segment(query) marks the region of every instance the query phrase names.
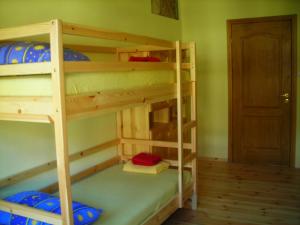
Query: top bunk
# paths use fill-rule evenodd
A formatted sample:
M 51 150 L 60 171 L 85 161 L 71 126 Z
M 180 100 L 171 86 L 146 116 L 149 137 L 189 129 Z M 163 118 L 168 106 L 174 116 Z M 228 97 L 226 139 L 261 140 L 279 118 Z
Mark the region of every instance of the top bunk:
M 0 44 L 8 41 L 23 40 L 44 36 L 49 38 L 51 57 L 51 61 L 30 63 L 6 64 L 0 65 L 0 120 L 39 122 L 53 123 L 53 96 L 57 94 L 55 88 L 62 88 L 62 93 L 65 97 L 66 119 L 72 119 L 90 116 L 105 112 L 119 111 L 126 108 L 148 103 L 152 103 L 171 99 L 177 97 L 176 71 L 188 71 L 181 73 L 187 75 L 192 68 L 192 57 L 187 53 L 194 52 L 194 43 L 183 44 L 176 42 L 138 35 L 95 28 L 63 22 L 59 20 L 53 20 L 48 22 L 16 27 L 0 29 Z M 64 61 L 63 56 L 64 48 L 67 48 L 92 55 L 99 54 L 112 55 L 111 60 L 98 61 L 99 57 L 95 57 L 90 61 Z M 68 36 L 94 39 L 90 42 L 85 39 L 84 44 L 65 43 L 64 35 Z M 138 62 L 129 60 L 131 56 L 138 57 L 152 56 L 159 58 L 160 62 Z M 110 46 L 101 46 L 97 44 L 87 45 L 90 43 L 95 43 L 95 39 L 116 41 L 120 42 L 120 47 Z M 191 89 L 191 79 L 188 78 L 181 82 L 183 95 L 190 95 Z M 53 74 L 57 73 L 59 81 L 54 85 Z M 176 55 L 176 51 L 180 51 L 180 60 Z

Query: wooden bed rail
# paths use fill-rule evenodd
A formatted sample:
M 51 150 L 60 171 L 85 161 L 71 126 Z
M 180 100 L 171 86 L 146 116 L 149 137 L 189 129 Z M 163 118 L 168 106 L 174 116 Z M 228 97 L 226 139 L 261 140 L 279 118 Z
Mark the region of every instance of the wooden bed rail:
M 67 120 L 76 119 L 99 115 L 104 113 L 113 112 L 127 108 L 166 100 L 176 98 L 176 88 L 175 84 L 167 84 L 163 85 L 155 85 L 147 87 L 125 89 L 127 90 L 102 91 L 99 93 L 90 93 L 87 95 L 81 95 L 67 96 L 66 100 Z M 0 97 L 0 120 L 35 122 L 52 123 L 54 122 L 52 104 L 52 97 L 21 97 L 13 96 L 11 97 Z M 189 96 L 191 92 L 191 82 L 187 82 L 183 84 L 183 95 Z
M 136 139 L 122 138 L 121 141 L 122 144 L 131 144 L 146 145 L 156 147 L 177 148 L 178 148 L 178 144 L 177 142 L 159 141 L 154 140 Z M 184 143 L 183 146 L 184 149 L 191 149 L 192 147 L 193 146 L 189 143 Z
M 176 63 L 158 62 L 106 62 L 88 61 L 85 62 L 64 62 L 64 73 L 75 73 L 106 72 L 110 72 L 117 71 L 121 72 L 130 71 L 139 71 L 162 70 L 176 70 Z M 39 62 L 37 63 L 0 65 L 0 77 L 17 76 L 23 76 L 30 75 L 28 76 L 51 74 L 51 62 Z M 182 63 L 182 69 L 189 70 L 190 68 L 190 63 Z
M 119 41 L 136 43 L 146 45 L 151 45 L 165 47 L 170 48 L 174 48 L 174 43 L 170 41 L 160 39 L 156 38 L 153 38 L 141 35 L 137 35 L 123 32 L 119 32 L 91 27 L 80 25 L 68 23 L 63 23 L 63 29 L 62 29 L 64 34 L 80 36 L 103 39 Z
M 0 187 L 2 187 L 14 184 L 40 174 L 51 170 L 56 168 L 57 166 L 57 161 L 55 160 L 41 165 L 34 168 L 23 171 L 20 173 L 4 178 L 0 180 Z M 115 146 L 119 144 L 119 139 L 115 139 L 98 145 L 87 149 L 82 151 L 80 151 L 69 156 L 69 161 L 72 162 L 78 160 L 107 149 L 111 147 Z
M 63 225 L 62 219 L 60 215 L 55 214 L 47 212 L 30 207 L 25 206 L 23 205 L 11 203 L 6 201 L 0 200 L 0 210 L 11 213 L 12 214 L 24 216 L 35 220 L 48 223 L 48 224 Z
M 82 171 L 76 174 L 71 176 L 71 182 L 74 183 L 79 181 L 98 172 L 108 168 L 119 163 L 120 161 L 120 157 L 118 156 L 116 156 L 89 168 Z M 43 192 L 50 193 L 54 193 L 58 191 L 58 184 L 57 182 L 41 189 L 40 191 Z
M 32 63 L 16 64 L 0 65 L 0 77 L 14 76 L 20 75 L 22 76 L 29 75 L 33 75 L 50 74 L 51 72 L 51 63 L 49 62 L 41 62 L 37 63 Z
M 173 51 L 177 50 L 175 49 L 175 45 L 173 48 L 161 47 L 146 45 L 140 45 L 142 46 L 124 47 L 115 48 L 117 49 L 117 53 L 131 53 L 144 52 L 167 51 L 173 50 Z M 189 43 L 182 43 L 182 50 L 186 50 L 190 48 Z
M 116 54 L 117 52 L 117 48 L 115 47 L 110 47 L 94 45 L 85 45 L 69 44 L 65 44 L 63 45 L 66 49 L 67 48 L 81 52 L 88 53 L 99 53 L 112 54 Z
M 146 220 L 142 225 L 157 225 L 161 224 L 172 214 L 176 211 L 179 206 L 178 205 L 179 200 L 180 196 L 178 195 L 173 198 L 167 203 L 163 206 L 161 208 L 161 212 L 160 214 L 156 214 Z M 183 201 L 186 202 L 189 198 L 190 197 L 193 190 L 192 187 L 193 189 L 192 185 L 188 185 L 183 187 L 184 192 L 183 193 Z
M 132 34 L 124 32 L 120 32 L 92 27 L 81 25 L 68 23 L 60 21 L 62 25 L 62 33 L 64 34 L 94 38 L 119 41 L 135 43 L 144 45 L 157 46 L 173 49 L 175 48 L 174 42 L 156 38 L 140 35 Z M 40 23 L 21 26 L 17 27 L 7 28 L 0 28 L 0 41 L 6 40 L 10 40 L 20 38 L 36 36 L 41 35 L 50 34 L 51 26 L 53 24 L 60 20 L 55 19 L 47 22 Z
M 36 36 L 48 34 L 50 34 L 51 24 L 52 22 L 50 21 L 48 22 L 40 23 L 22 26 L 17 27 L 5 28 L 1 28 L 0 31 L 0 41 L 16 39 L 16 38 L 20 38 Z

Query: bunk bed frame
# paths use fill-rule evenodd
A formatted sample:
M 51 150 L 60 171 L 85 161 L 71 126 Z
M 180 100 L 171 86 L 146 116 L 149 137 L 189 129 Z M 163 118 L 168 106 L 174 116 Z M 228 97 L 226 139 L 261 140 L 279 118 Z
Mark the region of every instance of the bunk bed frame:
M 155 214 L 146 221 L 144 225 L 160 224 L 177 209 L 183 207 L 186 200 L 191 199 L 195 208 L 197 204 L 196 194 L 197 190 L 196 173 L 197 169 L 196 158 L 196 79 L 195 56 L 195 42 L 183 44 L 179 41 L 174 42 L 143 36 L 98 29 L 84 26 L 65 23 L 59 20 L 53 20 L 48 22 L 18 27 L 0 29 L 0 41 L 43 35 L 50 35 L 51 62 L 4 65 L 0 65 L 0 76 L 9 76 L 51 74 L 53 95 L 49 97 L 34 96 L 30 97 L 15 96 L 11 97 L 0 97 L 0 120 L 36 122 L 41 123 L 50 123 L 54 124 L 56 155 L 57 160 L 39 166 L 0 180 L 0 187 L 11 185 L 57 167 L 58 175 L 58 182 L 46 187 L 42 191 L 51 193 L 59 190 L 61 202 L 62 216 L 19 205 L 0 200 L 0 210 L 9 212 L 52 224 L 73 225 L 71 183 L 77 181 L 120 162 L 125 159 L 124 152 L 122 148 L 123 144 L 134 144 L 174 148 L 178 148 L 178 160 L 170 161 L 172 166 L 178 167 L 178 194 Z M 65 92 L 65 73 L 78 72 L 119 71 L 147 70 L 176 70 L 177 83 L 154 87 L 129 89 L 131 90 L 103 91 L 95 94 L 67 96 Z M 129 138 L 123 138 L 122 131 L 121 111 L 126 108 L 149 104 L 175 98 L 177 99 L 177 111 L 178 141 L 174 142 Z M 92 148 L 70 155 L 68 151 L 67 130 L 67 121 L 71 119 L 94 116 L 104 112 L 117 112 L 118 130 L 118 135 L 117 139 L 106 142 Z M 116 54 L 118 58 L 122 53 L 138 52 L 169 51 L 176 52 L 176 62 L 124 62 L 120 61 L 114 62 L 63 62 L 63 47 L 69 47 L 83 52 L 104 53 Z M 117 145 L 119 155 L 70 177 L 69 163 L 108 148 Z M 141 45 L 136 47 L 126 47 L 120 48 L 82 45 L 64 45 L 62 37 L 64 34 L 94 38 L 130 42 Z M 191 121 L 183 125 L 182 116 L 182 96 L 191 96 Z M 192 183 L 185 187 L 183 183 L 183 171 L 186 167 L 192 171 Z M 191 143 L 183 143 L 182 133 L 186 130 L 191 130 Z M 182 82 L 182 70 L 190 70 L 191 78 L 190 82 Z M 189 50 L 189 62 L 182 62 L 182 50 Z M 184 149 L 190 149 L 190 153 L 184 156 Z

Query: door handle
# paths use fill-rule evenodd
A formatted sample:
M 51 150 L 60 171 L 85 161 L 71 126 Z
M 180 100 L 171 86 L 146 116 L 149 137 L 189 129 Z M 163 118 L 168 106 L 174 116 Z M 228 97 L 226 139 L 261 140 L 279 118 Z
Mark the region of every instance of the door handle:
M 285 98 L 289 98 L 289 93 L 283 93 L 285 94 L 281 94 L 280 96 Z
M 289 103 L 289 93 L 286 93 L 279 95 L 284 98 L 283 103 L 285 104 Z

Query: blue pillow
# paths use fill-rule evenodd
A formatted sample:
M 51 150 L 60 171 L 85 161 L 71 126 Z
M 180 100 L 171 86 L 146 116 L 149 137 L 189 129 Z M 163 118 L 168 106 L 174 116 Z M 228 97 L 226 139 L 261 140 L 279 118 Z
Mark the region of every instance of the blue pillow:
M 27 63 L 40 62 L 51 61 L 50 45 L 48 43 L 38 42 L 12 42 L 10 43 L 4 43 L 0 44 L 0 64 L 10 64 Z M 89 58 L 85 55 L 79 52 L 65 48 L 64 51 L 64 61 L 89 61 Z
M 48 194 L 36 191 L 29 191 L 25 192 L 22 192 L 11 196 L 4 199 L 6 201 L 19 204 L 24 205 L 38 209 L 57 214 L 61 214 L 59 198 L 55 196 Z M 103 211 L 102 209 L 98 209 L 90 207 L 81 203 L 73 201 L 72 203 L 74 220 L 74 225 L 86 225 L 91 224 L 98 220 Z M 35 220 L 5 212 L 0 210 L 0 225 L 18 225 L 22 224 L 31 225 L 48 225 L 47 223 L 36 221 Z

